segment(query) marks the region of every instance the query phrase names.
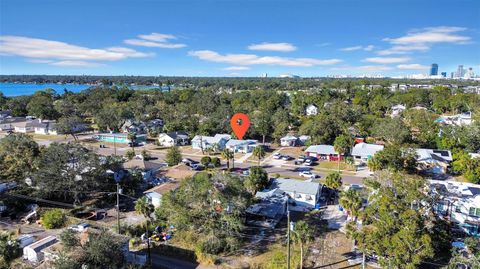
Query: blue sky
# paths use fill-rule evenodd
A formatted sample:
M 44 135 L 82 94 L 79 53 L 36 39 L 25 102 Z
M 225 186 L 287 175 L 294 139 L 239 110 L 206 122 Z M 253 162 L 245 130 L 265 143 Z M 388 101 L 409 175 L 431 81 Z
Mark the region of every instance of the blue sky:
M 228 76 L 258 76 L 265 72 L 274 77 L 281 74 L 293 74 L 303 76 L 320 76 L 340 74 L 360 75 L 365 74 L 400 75 L 426 73 L 432 63 L 439 63 L 439 71 L 453 72 L 460 63 L 480 74 L 480 0 L 425 1 L 411 0 L 403 1 L 343 1 L 339 0 L 325 1 L 259 1 L 240 0 L 208 1 L 84 0 L 80 1 L 58 0 L 0 0 L 0 74 L 77 74 L 124 75 Z

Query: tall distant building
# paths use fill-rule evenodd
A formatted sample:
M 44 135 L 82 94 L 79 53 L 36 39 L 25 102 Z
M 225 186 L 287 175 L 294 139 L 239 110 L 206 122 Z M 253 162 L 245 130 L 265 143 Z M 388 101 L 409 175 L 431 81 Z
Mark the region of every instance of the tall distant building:
M 438 64 L 435 64 L 435 63 L 431 65 L 430 74 L 430 76 L 437 76 L 438 74 Z
M 447 72 L 441 72 L 441 76 L 444 78 L 448 77 L 447 76 Z
M 459 65 L 457 69 L 456 76 L 456 77 L 460 78 L 464 76 L 465 74 L 465 70 L 463 69 L 463 65 Z

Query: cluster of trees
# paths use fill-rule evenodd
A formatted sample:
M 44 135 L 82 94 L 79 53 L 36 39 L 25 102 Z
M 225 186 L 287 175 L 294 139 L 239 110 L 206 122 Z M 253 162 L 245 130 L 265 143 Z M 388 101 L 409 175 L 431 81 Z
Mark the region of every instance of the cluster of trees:
M 176 190 L 162 196 L 162 207 L 155 212 L 156 220 L 159 224 L 165 227 L 172 225 L 181 233 L 187 233 L 194 234 L 190 247 L 194 248 L 202 254 L 217 254 L 232 251 L 240 247 L 242 240 L 242 233 L 244 226 L 244 213 L 251 200 L 252 195 L 239 179 L 230 175 L 199 173 L 193 177 L 183 180 L 180 187 Z
M 29 194 L 48 199 L 72 202 L 79 204 L 93 192 L 104 191 L 115 191 L 115 183 L 113 177 L 107 173 L 107 170 L 119 171 L 122 159 L 113 157 L 101 157 L 94 152 L 77 143 L 53 143 L 48 146 L 39 146 L 30 136 L 23 134 L 10 134 L 0 140 L 0 181 L 15 181 L 23 185 L 28 180 L 30 185 L 34 186 Z M 127 192 L 138 187 L 131 184 L 137 180 L 129 180 L 135 175 L 130 175 L 121 183 Z
M 433 211 L 434 200 L 426 196 L 424 189 L 426 182 L 421 178 L 400 172 L 382 171 L 366 182 L 368 205 L 362 211 L 360 194 L 355 190 L 349 190 L 341 195 L 340 202 L 354 218 L 362 220 L 362 226 L 357 226 L 355 221 L 347 224 L 348 236 L 355 240 L 359 249 L 367 255 L 377 255 L 382 266 L 390 268 L 416 268 L 423 262 L 433 257 L 448 257 L 451 237 L 449 230 L 445 223 L 436 217 Z

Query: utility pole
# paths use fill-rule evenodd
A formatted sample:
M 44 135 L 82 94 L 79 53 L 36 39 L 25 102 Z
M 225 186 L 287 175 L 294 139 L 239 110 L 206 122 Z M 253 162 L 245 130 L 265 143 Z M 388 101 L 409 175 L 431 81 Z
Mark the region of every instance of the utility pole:
M 290 251 L 290 212 L 288 206 L 288 200 L 287 202 L 287 250 L 288 248 L 287 257 L 287 269 L 290 269 L 290 260 L 291 256 Z
M 118 233 L 121 234 L 120 225 L 120 215 L 119 202 L 120 186 L 118 182 L 117 184 L 117 193 L 116 191 L 117 197 L 117 225 Z
M 115 133 L 113 137 L 114 137 L 114 155 L 117 156 L 116 145 L 116 138 Z

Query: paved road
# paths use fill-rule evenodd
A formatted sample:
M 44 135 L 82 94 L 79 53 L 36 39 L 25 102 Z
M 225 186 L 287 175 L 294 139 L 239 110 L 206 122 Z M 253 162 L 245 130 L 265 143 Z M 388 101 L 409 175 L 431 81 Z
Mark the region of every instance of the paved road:
M 267 161 L 262 162 L 262 166 L 268 173 L 272 175 L 277 173 L 287 177 L 298 177 L 298 166 L 288 165 L 277 166 L 273 166 Z M 350 175 L 342 175 L 343 183 L 346 184 L 362 184 L 364 178 L 360 176 Z M 164 162 L 165 157 L 165 153 L 161 152 L 156 152 L 150 151 L 150 155 L 155 158 L 154 162 Z M 107 148 L 98 148 L 97 150 L 99 154 L 104 155 L 113 155 L 115 150 L 112 146 Z M 247 169 L 255 164 L 249 163 L 243 163 L 235 162 L 235 168 Z M 116 151 L 118 155 L 124 155 L 129 148 L 123 147 L 117 147 Z M 201 156 L 195 155 L 188 155 L 184 154 L 186 157 L 196 161 L 200 161 Z M 325 178 L 330 172 L 315 171 L 321 178 Z M 143 147 L 135 147 L 136 151 L 139 153 L 145 148 Z M 225 162 L 222 166 L 226 168 Z

